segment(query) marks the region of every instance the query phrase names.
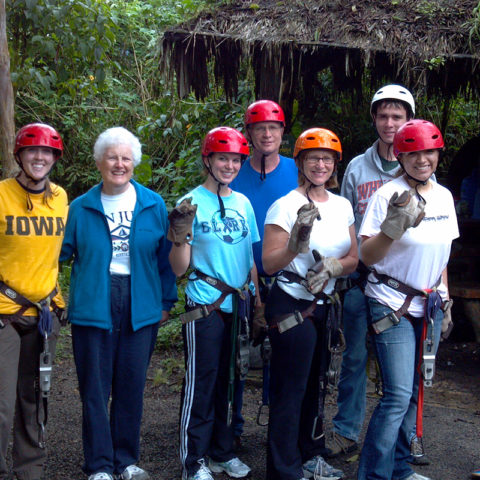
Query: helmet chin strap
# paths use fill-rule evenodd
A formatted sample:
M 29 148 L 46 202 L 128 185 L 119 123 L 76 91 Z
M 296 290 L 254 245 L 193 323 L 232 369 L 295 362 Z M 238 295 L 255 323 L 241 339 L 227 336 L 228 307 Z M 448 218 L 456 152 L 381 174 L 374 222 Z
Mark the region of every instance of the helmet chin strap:
M 262 154 L 261 163 L 261 169 L 260 176 L 260 180 L 263 181 L 266 179 L 265 162 L 266 155 L 264 154 Z
M 305 178 L 309 183 L 309 185 L 306 189 L 306 196 L 308 201 L 313 204 L 314 203 L 310 196 L 309 197 L 309 192 L 311 189 L 323 186 L 325 184 L 316 184 L 309 179 L 303 170 L 301 170 L 301 171 Z M 321 218 L 319 214 L 317 217 L 317 220 L 321 220 Z
M 55 165 L 55 161 L 49 170 L 42 178 L 38 179 L 33 178 L 25 169 L 20 159 L 18 157 L 17 162 L 18 164 L 24 174 L 28 179 L 30 181 L 35 185 L 37 185 L 43 181 L 45 181 L 49 175 L 52 170 L 54 165 Z
M 266 178 L 266 169 L 265 164 L 266 166 L 265 158 L 266 160 L 266 156 L 263 152 L 262 155 L 260 163 L 260 180 L 263 182 Z M 252 144 L 254 149 L 260 151 L 255 145 L 255 144 L 251 138 L 251 136 L 250 135 L 250 140 Z
M 422 185 L 426 185 L 431 177 L 431 176 L 425 180 L 421 180 L 414 177 L 408 173 L 401 162 L 399 160 L 399 163 L 404 173 L 407 177 L 409 179 L 415 182 L 416 182 L 415 189 L 415 191 L 419 199 L 421 199 L 425 201 L 424 197 L 419 193 L 418 188 Z M 432 175 L 435 173 L 433 171 Z
M 224 203 L 220 195 L 221 187 L 227 185 L 216 178 L 212 171 L 209 158 L 207 157 L 208 166 L 206 165 L 207 170 L 209 174 L 217 183 L 217 197 L 219 202 L 220 210 L 220 216 L 222 219 L 226 216 L 225 210 Z

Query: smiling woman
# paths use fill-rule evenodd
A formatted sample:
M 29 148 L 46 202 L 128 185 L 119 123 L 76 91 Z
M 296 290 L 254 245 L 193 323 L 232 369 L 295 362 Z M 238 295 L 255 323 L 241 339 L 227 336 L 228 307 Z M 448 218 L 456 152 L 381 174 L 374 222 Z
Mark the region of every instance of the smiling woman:
M 150 475 L 135 464 L 139 461 L 139 440 L 146 372 L 154 346 L 159 324 L 168 320 L 168 313 L 176 300 L 175 278 L 167 260 L 170 247 L 167 237 L 168 224 L 166 208 L 162 197 L 131 180 L 134 168 L 141 161 L 141 146 L 137 137 L 123 127 L 115 127 L 102 132 L 94 145 L 94 157 L 103 181 L 73 202 L 70 208 L 62 250 L 61 261 L 74 256 L 69 307 L 69 319 L 72 325 L 72 341 L 83 409 L 84 472 L 93 480 L 147 480 Z M 111 392 L 110 415 L 107 409 Z M 92 282 L 96 284 L 92 296 Z
M 208 132 L 204 139 L 201 154 L 207 176 L 204 182 L 184 196 L 170 214 L 169 238 L 175 240 L 170 255 L 170 262 L 175 273 L 180 277 L 191 267 L 186 290 L 186 312 L 182 316 L 186 371 L 181 411 L 180 438 L 180 455 L 183 471 L 182 478 L 186 480 L 213 480 L 212 473 L 226 472 L 230 477 L 241 478 L 249 474 L 250 468 L 235 456 L 233 449 L 234 431 L 226 413 L 232 408 L 233 392 L 232 359 L 236 357 L 237 336 L 247 328 L 244 324 L 240 327 L 238 319 L 245 319 L 248 314 L 250 275 L 258 291 L 257 275 L 253 259 L 252 243 L 260 240 L 252 206 L 245 196 L 232 190 L 229 185 L 237 176 L 243 161 L 249 153 L 248 142 L 241 132 L 229 127 L 218 127 Z
M 0 327 L 0 478 L 8 474 L 6 457 L 10 433 L 13 425 L 13 471 L 17 478 L 40 478 L 47 455 L 43 444 L 43 427 L 42 418 L 46 418 L 40 395 L 48 396 L 50 383 L 49 364 L 54 355 L 59 323 L 57 316 L 50 313 L 52 307 L 64 308 L 64 302 L 57 286 L 58 261 L 67 212 L 67 196 L 64 190 L 48 180 L 48 176 L 56 161 L 61 158 L 63 151 L 63 142 L 58 132 L 52 126 L 36 123 L 26 125 L 19 130 L 15 140 L 14 155 L 21 170 L 16 178 L 9 178 L 0 182 Z M 42 374 L 39 370 L 39 359 L 42 354 L 42 363 Z M 21 296 L 26 303 L 18 304 Z M 47 382 L 40 380 L 40 374 Z
M 107 148 L 104 153 L 101 160 L 97 162 L 97 167 L 102 175 L 103 183 L 102 191 L 109 195 L 114 195 L 122 193 L 127 189 L 134 170 L 134 166 L 132 150 L 130 146 L 121 144 Z

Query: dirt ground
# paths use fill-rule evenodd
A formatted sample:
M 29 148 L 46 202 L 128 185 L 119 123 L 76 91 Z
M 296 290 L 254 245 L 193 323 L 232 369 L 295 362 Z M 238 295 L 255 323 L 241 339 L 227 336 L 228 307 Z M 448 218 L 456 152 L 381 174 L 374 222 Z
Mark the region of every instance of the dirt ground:
M 479 430 L 480 426 L 480 345 L 473 343 L 457 343 L 443 342 L 440 347 L 434 386 L 426 392 L 425 423 L 425 442 L 428 455 L 432 462 L 430 466 L 416 467 L 418 472 L 435 480 L 445 479 L 454 480 L 467 479 L 474 468 L 480 468 Z M 181 474 L 178 452 L 178 418 L 181 378 L 181 356 L 165 356 L 156 352 L 152 361 L 145 395 L 140 465 L 148 471 L 154 480 L 180 480 Z M 74 480 L 87 479 L 82 472 L 81 412 L 74 365 L 67 340 L 58 356 L 51 400 L 48 433 L 49 459 L 45 479 L 54 480 Z M 256 425 L 256 414 L 261 395 L 258 371 L 252 371 L 246 387 L 244 414 L 246 422 L 242 446 L 239 455 L 252 469 L 251 479 L 265 479 L 265 454 L 266 428 Z M 331 461 L 345 472 L 345 480 L 354 479 L 358 463 L 358 455 L 351 455 L 347 458 Z M 328 396 L 326 412 L 329 427 L 331 418 L 335 413 L 335 397 Z M 369 383 L 368 406 L 368 419 L 377 401 L 373 391 L 373 385 Z M 217 475 L 218 480 L 226 480 L 227 476 Z

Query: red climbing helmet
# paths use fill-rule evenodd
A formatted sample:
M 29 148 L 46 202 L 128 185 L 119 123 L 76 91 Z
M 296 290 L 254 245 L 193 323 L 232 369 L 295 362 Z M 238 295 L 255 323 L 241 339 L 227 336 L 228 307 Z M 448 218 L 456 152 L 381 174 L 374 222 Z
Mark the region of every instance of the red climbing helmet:
M 251 104 L 246 110 L 244 120 L 245 126 L 260 122 L 266 122 L 270 121 L 275 122 L 279 122 L 285 127 L 285 118 L 283 110 L 276 102 L 269 100 L 260 100 Z
M 245 157 L 249 155 L 249 148 L 248 143 L 243 134 L 234 128 L 221 126 L 223 127 L 217 127 L 209 131 L 204 138 L 201 152 L 204 157 L 216 152 L 221 153 L 237 153 Z
M 437 126 L 428 121 L 419 119 L 411 120 L 402 125 L 395 134 L 393 142 L 393 150 L 395 157 L 402 153 L 415 152 L 424 150 L 437 149 L 442 149 L 444 146 L 444 141 L 441 133 Z
M 23 126 L 18 132 L 15 141 L 14 154 L 18 153 L 20 149 L 27 147 L 34 147 L 38 146 L 49 147 L 56 151 L 58 158 L 62 156 L 63 152 L 63 143 L 60 134 L 52 127 L 46 124 L 40 123 L 33 123 Z

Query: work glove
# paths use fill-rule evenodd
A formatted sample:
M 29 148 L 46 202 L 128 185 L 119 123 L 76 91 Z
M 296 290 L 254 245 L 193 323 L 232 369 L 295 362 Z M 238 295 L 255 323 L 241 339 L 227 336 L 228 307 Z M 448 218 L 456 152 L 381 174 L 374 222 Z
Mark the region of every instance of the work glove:
M 320 271 L 309 270 L 306 275 L 309 291 L 313 294 L 323 291 L 329 279 L 331 278 L 340 276 L 343 272 L 343 267 L 337 258 L 333 257 L 324 257 L 318 254 L 318 252 L 314 251 L 314 257 L 317 263 L 321 259 L 323 266 Z
M 185 199 L 171 211 L 168 217 L 170 223 L 167 235 L 167 239 L 173 242 L 177 246 L 189 242 L 192 238 L 192 226 L 198 205 L 191 205 L 192 197 Z
M 454 325 L 452 319 L 451 313 L 451 309 L 454 301 L 450 299 L 445 301 L 442 306 L 442 308 L 444 315 L 442 322 L 441 329 L 441 339 L 446 340 L 449 336 L 452 330 Z
M 252 345 L 255 347 L 262 344 L 267 334 L 268 329 L 264 314 L 265 310 L 265 305 L 254 306 L 254 313 L 252 323 Z
M 309 202 L 300 208 L 297 213 L 297 219 L 291 231 L 287 249 L 296 254 L 301 253 L 307 253 L 309 250 L 309 241 L 313 223 L 317 216 L 320 220 L 320 215 L 317 207 L 311 202 Z
M 425 207 L 425 202 L 424 198 L 418 199 L 414 191 L 405 191 L 399 196 L 396 191 L 390 199 L 388 206 L 386 218 L 382 223 L 380 228 L 383 233 L 393 240 L 399 240 L 408 228 L 413 227 L 417 227 L 425 215 L 424 211 Z

